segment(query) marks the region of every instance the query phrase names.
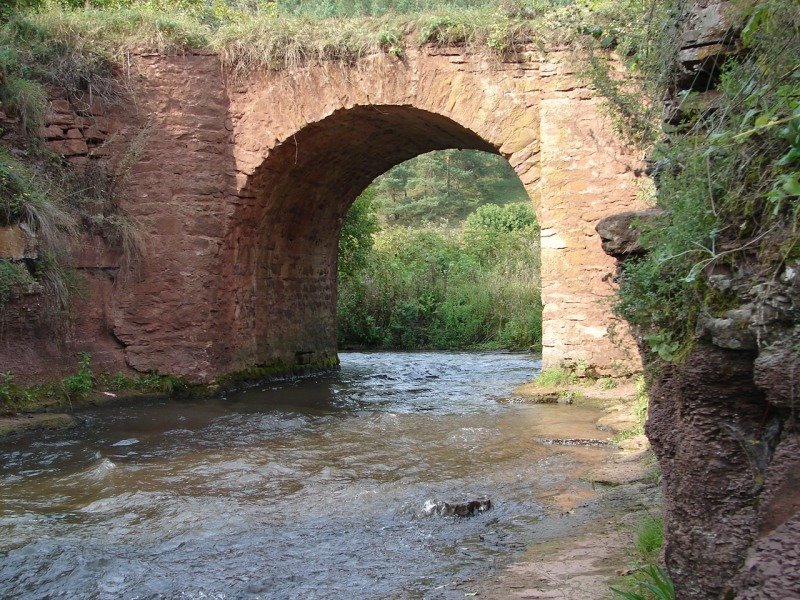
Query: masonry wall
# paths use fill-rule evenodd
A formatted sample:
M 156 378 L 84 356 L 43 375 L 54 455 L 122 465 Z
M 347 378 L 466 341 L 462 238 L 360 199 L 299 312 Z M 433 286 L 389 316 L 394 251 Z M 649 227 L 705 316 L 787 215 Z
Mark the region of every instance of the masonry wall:
M 593 93 L 575 80 L 568 54 L 527 51 L 505 61 L 438 49 L 424 49 L 400 59 L 380 54 L 348 67 L 337 64 L 313 65 L 291 72 L 257 73 L 243 80 L 228 80 L 215 55 L 137 56 L 131 68 L 136 100 L 108 109 L 104 124 L 115 135 L 95 141 L 112 162 L 121 159 L 132 139 L 146 130 L 148 143 L 124 188 L 124 209 L 143 229 L 146 251 L 137 275 L 120 277 L 115 265 L 81 263 L 87 278 L 103 272 L 107 282 L 92 286 L 91 310 L 78 310 L 71 333 L 58 346 L 46 335 L 37 339 L 20 329 L 12 337 L 4 333 L 0 351 L 9 357 L 46 340 L 51 350 L 30 352 L 14 366 L 25 374 L 71 370 L 70 352 L 103 350 L 109 365 L 185 376 L 202 381 L 254 365 L 330 364 L 335 358 L 336 247 L 341 222 L 354 198 L 377 176 L 394 165 L 423 152 L 447 148 L 471 148 L 502 154 L 513 165 L 536 208 L 542 229 L 542 269 L 544 312 L 544 361 L 551 366 L 567 361 L 587 365 L 599 373 L 627 374 L 639 368 L 638 356 L 626 328 L 610 314 L 614 261 L 603 253 L 593 225 L 606 215 L 635 207 L 639 162 L 617 143 Z M 49 140 L 54 150 L 66 151 L 70 127 Z M 53 108 L 68 113 L 60 100 Z

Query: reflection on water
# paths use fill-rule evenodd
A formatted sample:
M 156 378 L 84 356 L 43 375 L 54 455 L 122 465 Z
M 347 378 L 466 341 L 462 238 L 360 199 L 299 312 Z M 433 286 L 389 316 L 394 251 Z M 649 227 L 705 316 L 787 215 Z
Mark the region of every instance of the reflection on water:
M 477 578 L 513 558 L 513 554 L 533 539 L 544 508 L 536 501 L 543 491 L 562 486 L 572 457 L 562 449 L 536 445 L 534 437 L 547 434 L 548 423 L 588 417 L 576 408 L 507 405 L 496 402 L 538 370 L 538 362 L 526 355 L 445 353 L 343 353 L 340 373 L 279 383 L 217 399 L 98 410 L 84 416 L 86 427 L 0 441 L 0 597 L 117 598 L 410 598 L 464 597 L 451 591 L 453 583 Z M 424 510 L 427 501 L 470 499 L 482 496 L 493 498 L 493 510 L 470 519 L 431 517 Z

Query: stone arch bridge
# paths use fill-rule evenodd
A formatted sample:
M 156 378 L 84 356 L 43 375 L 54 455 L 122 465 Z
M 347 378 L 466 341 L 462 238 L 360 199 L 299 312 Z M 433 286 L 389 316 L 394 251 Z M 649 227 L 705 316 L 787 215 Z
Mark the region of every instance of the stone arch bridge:
M 475 149 L 500 154 L 513 166 L 534 204 L 541 226 L 544 321 L 543 357 L 546 365 L 582 361 L 602 373 L 629 373 L 639 367 L 638 355 L 625 326 L 611 315 L 615 261 L 603 252 L 594 226 L 601 217 L 639 207 L 636 180 L 641 164 L 614 136 L 597 97 L 576 79 L 569 54 L 528 49 L 508 61 L 452 50 L 426 48 L 402 58 L 376 54 L 353 65 L 315 64 L 291 71 L 273 71 L 230 80 L 215 55 L 136 56 L 130 69 L 136 91 L 130 103 L 108 109 L 109 128 L 116 131 L 103 148 L 116 161 L 145 130 L 147 144 L 124 184 L 123 207 L 143 228 L 145 257 L 136 277 L 117 273 L 118 257 L 89 239 L 75 260 L 90 281 L 91 296 L 77 311 L 67 344 L 57 347 L 43 337 L 35 352 L 22 339 L 1 349 L 24 370 L 47 372 L 53 364 L 73 365 L 64 352 L 85 349 L 92 352 L 95 365 L 186 376 L 200 382 L 253 366 L 331 365 L 336 362 L 335 306 L 338 238 L 341 222 L 353 200 L 374 178 L 400 162 L 429 151 L 452 148 Z M 24 337 L 42 335 L 31 329 Z

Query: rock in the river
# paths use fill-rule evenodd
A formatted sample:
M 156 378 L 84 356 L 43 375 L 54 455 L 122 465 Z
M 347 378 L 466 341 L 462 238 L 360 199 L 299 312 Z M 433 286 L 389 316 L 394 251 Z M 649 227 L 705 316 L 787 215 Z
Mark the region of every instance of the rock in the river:
M 429 515 L 470 517 L 480 513 L 488 511 L 492 508 L 492 503 L 490 499 L 486 498 L 481 498 L 472 501 L 457 503 L 452 503 L 441 501 L 432 502 L 432 501 L 427 502 L 425 506 L 425 512 Z

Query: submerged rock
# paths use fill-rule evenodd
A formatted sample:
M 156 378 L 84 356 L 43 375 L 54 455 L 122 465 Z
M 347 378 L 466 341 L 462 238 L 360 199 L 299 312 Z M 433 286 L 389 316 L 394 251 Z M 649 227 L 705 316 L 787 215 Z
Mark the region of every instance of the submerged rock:
M 537 437 L 533 439 L 538 443 L 550 446 L 569 446 L 592 447 L 608 447 L 609 443 L 607 440 L 582 438 L 549 438 Z
M 480 513 L 488 511 L 492 508 L 492 503 L 490 499 L 486 498 L 481 498 L 472 501 L 457 503 L 451 503 L 443 501 L 428 501 L 425 506 L 424 510 L 427 515 L 470 517 Z

